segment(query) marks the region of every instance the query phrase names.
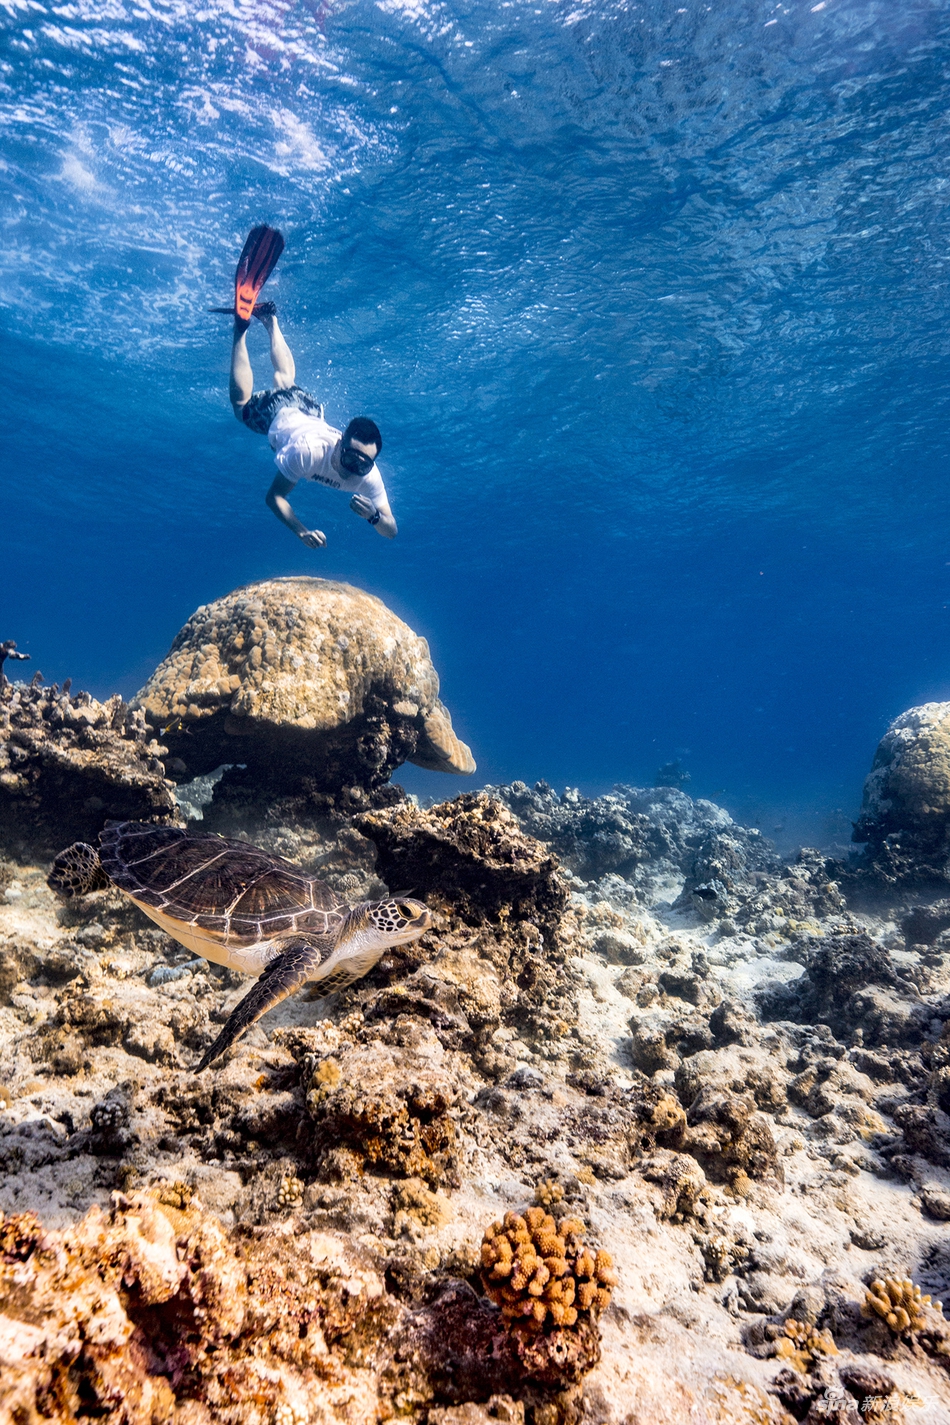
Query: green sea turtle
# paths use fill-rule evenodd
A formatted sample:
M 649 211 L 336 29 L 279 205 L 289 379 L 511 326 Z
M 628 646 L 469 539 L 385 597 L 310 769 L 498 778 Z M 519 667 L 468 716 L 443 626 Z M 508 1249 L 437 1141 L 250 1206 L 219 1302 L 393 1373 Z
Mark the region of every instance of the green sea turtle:
M 260 978 L 232 1012 L 220 1034 L 195 1068 L 198 1072 L 212 1063 L 268 1010 L 309 981 L 319 984 L 323 995 L 339 990 L 367 973 L 388 948 L 416 939 L 432 924 L 425 904 L 406 896 L 348 906 L 327 885 L 278 856 L 239 840 L 146 823 L 110 823 L 99 835 L 99 851 L 85 842 L 74 843 L 56 857 L 47 884 L 66 899 L 115 885 L 182 946 L 204 958 Z

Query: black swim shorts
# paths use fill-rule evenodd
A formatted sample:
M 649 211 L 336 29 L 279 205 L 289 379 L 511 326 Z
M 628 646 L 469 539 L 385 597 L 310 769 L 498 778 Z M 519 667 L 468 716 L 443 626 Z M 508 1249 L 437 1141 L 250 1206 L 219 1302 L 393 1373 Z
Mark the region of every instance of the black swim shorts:
M 294 408 L 322 418 L 324 411 L 322 404 L 318 402 L 308 393 L 295 385 L 287 389 L 266 391 L 253 394 L 242 409 L 242 419 L 249 429 L 265 436 L 279 410 L 286 407 Z

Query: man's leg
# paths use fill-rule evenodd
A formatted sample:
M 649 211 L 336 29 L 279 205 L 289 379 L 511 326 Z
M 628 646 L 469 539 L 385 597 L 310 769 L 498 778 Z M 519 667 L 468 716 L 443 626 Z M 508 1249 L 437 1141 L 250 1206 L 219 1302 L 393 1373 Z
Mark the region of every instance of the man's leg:
M 287 390 L 295 384 L 295 364 L 294 359 L 281 331 L 275 314 L 259 318 L 268 333 L 270 344 L 270 353 L 274 374 L 274 387 L 278 390 Z
M 247 328 L 242 329 L 235 323 L 231 360 L 229 391 L 232 408 L 237 419 L 243 422 L 243 409 L 253 393 L 253 375 L 246 344 Z

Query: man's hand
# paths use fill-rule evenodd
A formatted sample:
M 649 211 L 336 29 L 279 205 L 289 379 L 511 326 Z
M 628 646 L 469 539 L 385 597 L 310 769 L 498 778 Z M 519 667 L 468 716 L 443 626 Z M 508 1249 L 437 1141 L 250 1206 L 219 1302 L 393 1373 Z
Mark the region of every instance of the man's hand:
M 325 535 L 320 530 L 302 530 L 298 536 L 305 545 L 309 548 L 314 549 L 326 546 L 327 542 Z
M 354 494 L 351 499 L 350 504 L 350 509 L 364 519 L 369 520 L 376 514 L 376 508 L 372 502 L 366 496 L 358 494 Z

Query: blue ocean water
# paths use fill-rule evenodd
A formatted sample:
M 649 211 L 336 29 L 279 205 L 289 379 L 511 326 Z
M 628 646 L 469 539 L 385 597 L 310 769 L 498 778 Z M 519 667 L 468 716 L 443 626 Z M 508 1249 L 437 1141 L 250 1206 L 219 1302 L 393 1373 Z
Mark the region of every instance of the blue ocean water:
M 658 766 L 680 757 L 696 792 L 783 837 L 845 838 L 876 742 L 891 718 L 913 703 L 950 696 L 950 521 L 947 498 L 950 6 L 946 0 L 676 3 L 617 0 L 206 0 L 4 0 L 0 7 L 0 316 L 3 370 L 4 549 L 0 637 L 14 637 L 48 678 L 127 695 L 142 683 L 192 609 L 244 582 L 277 574 L 318 573 L 371 588 L 429 639 L 458 732 L 474 747 L 481 780 L 538 779 L 600 791 L 616 781 L 650 783 Z M 384 429 L 383 467 L 401 532 L 393 543 L 375 537 L 338 496 L 313 488 L 295 498 L 301 517 L 327 531 L 328 549 L 308 552 L 263 507 L 273 469 L 266 443 L 236 425 L 226 400 L 229 324 L 205 309 L 229 299 L 234 262 L 249 226 L 264 221 L 282 227 L 288 246 L 271 284 L 303 383 L 323 399 L 335 424 L 364 411 Z M 409 770 L 406 785 L 444 795 L 458 784 Z M 269 370 L 261 329 L 250 333 L 259 385 Z

